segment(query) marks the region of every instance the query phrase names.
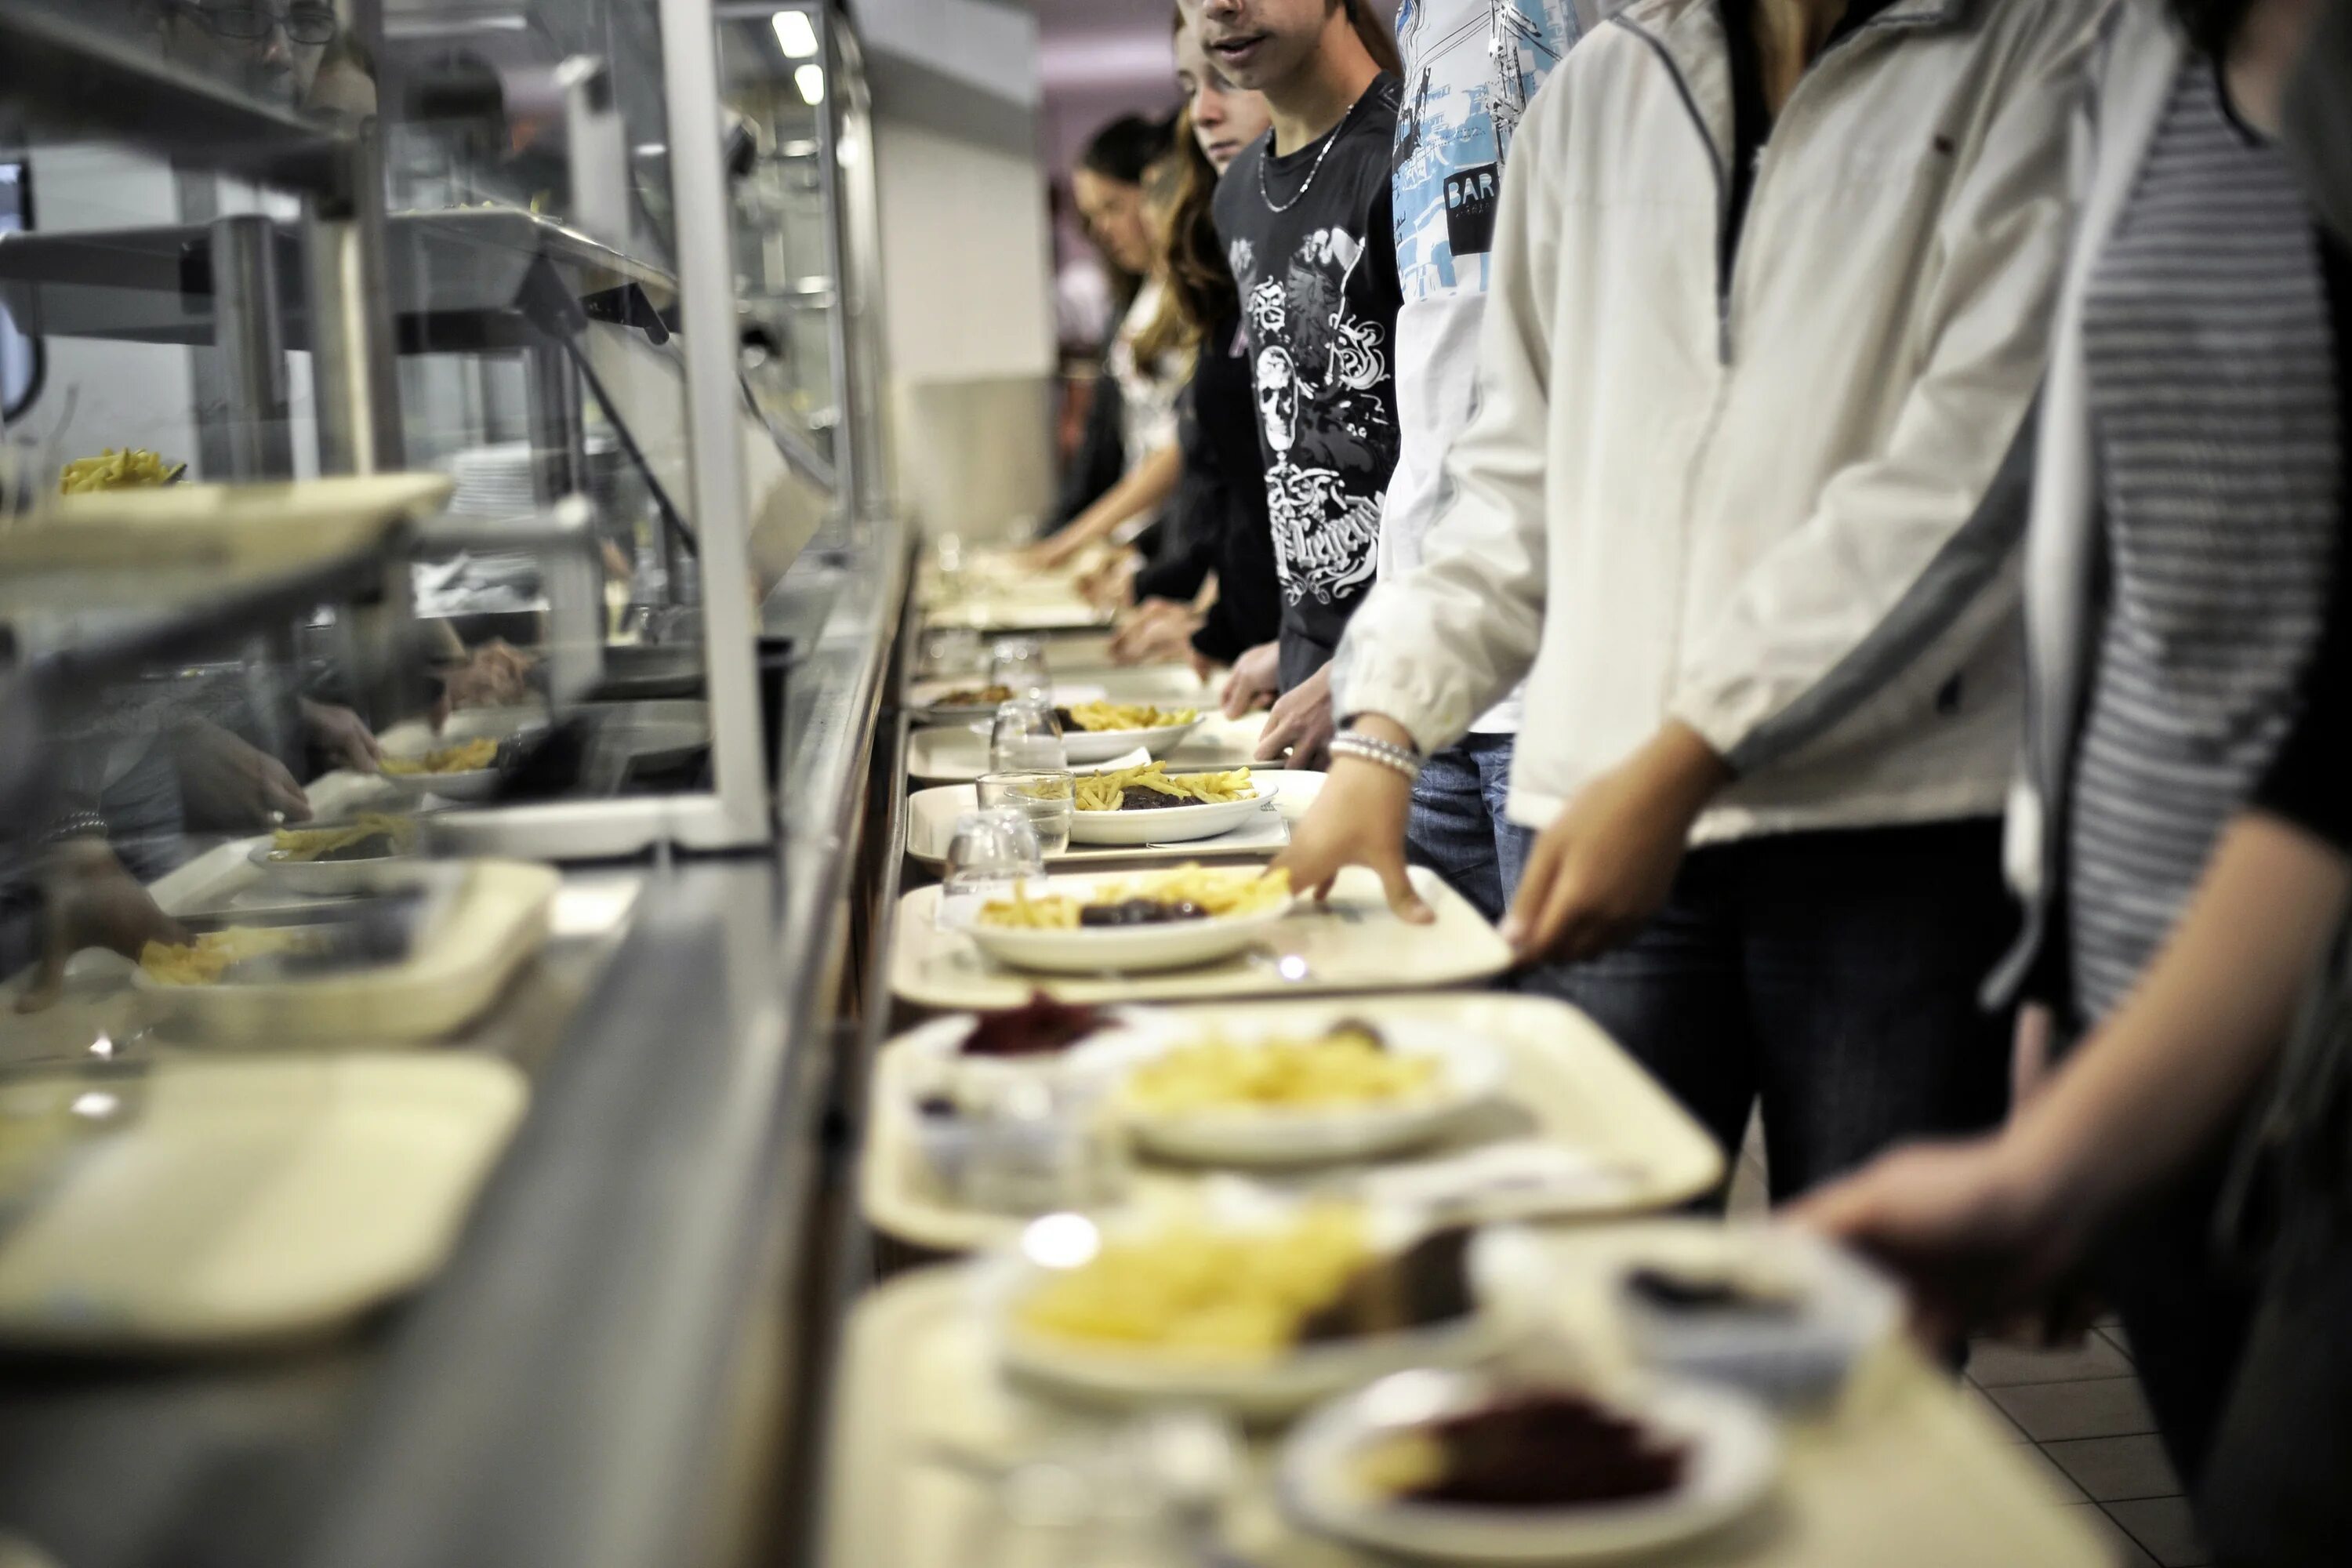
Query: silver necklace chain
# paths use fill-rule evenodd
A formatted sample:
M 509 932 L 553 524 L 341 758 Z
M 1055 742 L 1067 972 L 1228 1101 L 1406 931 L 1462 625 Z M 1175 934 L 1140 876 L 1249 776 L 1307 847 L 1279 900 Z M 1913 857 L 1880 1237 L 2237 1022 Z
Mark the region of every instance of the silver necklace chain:
M 1257 166 L 1257 178 L 1262 200 L 1269 212 L 1277 215 L 1286 214 L 1303 201 L 1311 189 L 1318 174 L 1359 107 L 1370 94 L 1369 89 L 1352 104 L 1326 138 L 1324 145 L 1310 166 L 1309 173 L 1297 193 L 1286 202 L 1276 204 L 1266 185 L 1266 165 L 1273 156 L 1271 131 L 1267 134 L 1267 147 Z

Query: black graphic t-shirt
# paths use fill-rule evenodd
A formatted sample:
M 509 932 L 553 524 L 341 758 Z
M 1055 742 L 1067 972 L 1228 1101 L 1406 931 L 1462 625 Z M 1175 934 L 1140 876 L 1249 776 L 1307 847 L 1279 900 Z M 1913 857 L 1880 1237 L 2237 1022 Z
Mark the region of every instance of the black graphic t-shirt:
M 1329 660 L 1351 613 L 1374 582 L 1381 500 L 1399 455 L 1393 335 L 1401 298 L 1391 221 L 1391 158 L 1400 96 L 1396 78 L 1383 74 L 1331 133 L 1285 156 L 1272 155 L 1270 133 L 1243 153 L 1217 186 L 1213 215 L 1241 294 L 1251 353 L 1273 540 L 1284 598 L 1281 679 L 1286 691 Z

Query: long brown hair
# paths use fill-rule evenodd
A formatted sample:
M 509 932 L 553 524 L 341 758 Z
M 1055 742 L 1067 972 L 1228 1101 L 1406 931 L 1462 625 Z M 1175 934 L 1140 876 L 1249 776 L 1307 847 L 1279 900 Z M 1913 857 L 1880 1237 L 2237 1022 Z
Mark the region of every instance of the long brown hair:
M 1179 111 L 1174 129 L 1174 146 L 1151 175 L 1156 196 L 1160 180 L 1169 182 L 1164 226 L 1161 234 L 1164 296 L 1159 314 L 1138 334 L 1133 346 L 1139 360 L 1148 362 L 1168 353 L 1195 351 L 1209 331 L 1238 311 L 1238 290 L 1225 260 L 1213 222 L 1212 201 L 1219 176 L 1194 135 L 1189 104 Z

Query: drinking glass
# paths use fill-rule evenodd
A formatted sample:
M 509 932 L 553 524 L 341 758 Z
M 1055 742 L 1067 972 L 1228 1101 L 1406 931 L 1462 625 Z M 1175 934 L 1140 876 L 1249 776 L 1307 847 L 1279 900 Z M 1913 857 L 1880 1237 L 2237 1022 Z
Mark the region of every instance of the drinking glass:
M 1075 812 L 1074 776 L 1068 769 L 991 772 L 977 782 L 979 805 L 983 810 L 1009 808 L 1023 812 L 1034 829 L 1043 856 L 1052 859 L 1068 850 Z
M 934 678 L 957 679 L 978 675 L 985 666 L 987 658 L 979 630 L 969 627 L 943 627 L 928 632 L 924 643 L 925 671 Z
M 992 650 L 989 685 L 1008 689 L 1015 699 L 1035 696 L 1051 699 L 1052 681 L 1042 642 L 1032 638 L 1006 638 L 998 640 Z
M 1068 762 L 1060 730 L 1050 699 L 1026 696 L 1003 703 L 998 708 L 991 734 L 990 771 L 993 773 L 1067 771 Z
M 940 924 L 950 926 L 966 925 L 988 900 L 1004 897 L 1044 874 L 1044 856 L 1028 815 L 1017 808 L 1002 808 L 964 813 L 954 821 L 946 857 L 940 906 Z

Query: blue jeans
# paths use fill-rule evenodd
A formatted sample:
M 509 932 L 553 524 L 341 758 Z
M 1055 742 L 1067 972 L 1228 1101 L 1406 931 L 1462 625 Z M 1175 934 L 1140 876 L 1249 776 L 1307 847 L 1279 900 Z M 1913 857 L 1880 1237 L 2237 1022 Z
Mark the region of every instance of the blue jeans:
M 1504 816 L 1515 739 L 1511 734 L 1472 734 L 1456 745 L 1432 754 L 1415 784 L 1406 841 L 1411 862 L 1433 868 L 1491 922 L 1498 921 L 1515 894 L 1535 835 Z
M 1522 986 L 1576 1004 L 1636 1058 L 1734 1155 L 1754 1104 L 1760 1097 L 1773 1199 L 1791 1197 L 1908 1136 L 1979 1130 L 2005 1110 L 2010 1023 L 1979 1008 L 1976 992 L 2015 930 L 2015 913 L 2000 875 L 1998 822 L 1977 820 L 1928 826 L 1771 836 L 1693 850 L 1683 864 L 1665 908 L 1625 946 L 1588 963 L 1538 967 Z

